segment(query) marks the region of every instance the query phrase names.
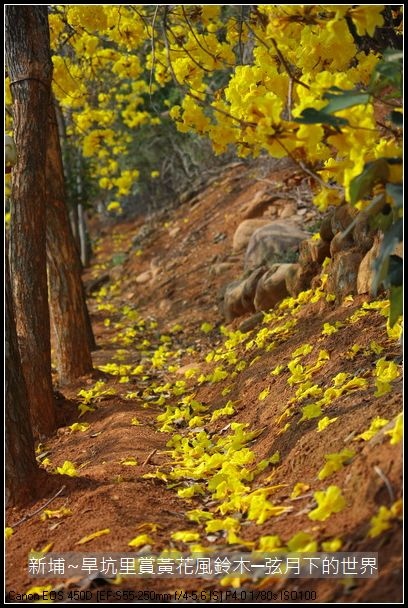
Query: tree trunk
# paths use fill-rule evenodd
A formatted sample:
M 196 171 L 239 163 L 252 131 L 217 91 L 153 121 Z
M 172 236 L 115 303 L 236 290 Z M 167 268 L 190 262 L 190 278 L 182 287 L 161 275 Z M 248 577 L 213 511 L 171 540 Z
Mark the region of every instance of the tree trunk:
M 73 232 L 74 240 L 78 253 L 79 256 L 80 254 L 80 248 L 79 227 L 78 207 L 75 203 L 71 208 L 69 214 L 72 232 Z
M 23 374 L 17 341 L 8 264 L 6 257 L 6 287 L 5 291 L 6 301 L 6 317 L 5 350 L 6 365 L 5 372 L 5 462 L 6 484 L 6 499 L 7 507 L 22 503 L 34 496 L 35 492 L 34 480 L 38 471 L 35 457 L 33 436 L 30 424 L 28 401 L 25 380 Z
M 7 5 L 5 14 L 6 58 L 13 100 L 14 133 L 18 154 L 17 162 L 12 173 L 12 200 L 10 234 L 10 266 L 16 314 L 16 324 L 22 365 L 30 401 L 30 413 L 34 436 L 51 434 L 55 427 L 55 414 L 51 375 L 50 336 L 46 264 L 45 200 L 45 170 L 48 108 L 50 101 L 52 66 L 50 54 L 47 5 Z
M 82 203 L 78 203 L 78 221 L 79 231 L 80 249 L 81 261 L 84 268 L 88 266 L 89 262 L 88 247 L 88 238 L 86 224 L 84 208 Z
M 54 105 L 50 103 L 46 173 L 46 186 L 47 206 L 46 215 L 47 255 L 49 286 L 50 310 L 55 340 L 55 351 L 60 384 L 66 384 L 93 370 L 88 333 L 88 316 L 81 276 L 81 267 L 70 224 L 68 212 L 65 202 L 65 187 L 61 151 Z

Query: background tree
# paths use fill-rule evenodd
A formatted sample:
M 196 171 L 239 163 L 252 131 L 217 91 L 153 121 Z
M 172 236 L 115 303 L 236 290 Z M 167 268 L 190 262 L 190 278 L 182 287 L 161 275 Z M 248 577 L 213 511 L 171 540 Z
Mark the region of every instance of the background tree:
M 92 370 L 91 349 L 94 345 L 93 336 L 85 300 L 81 276 L 81 265 L 71 228 L 66 202 L 64 176 L 56 115 L 53 102 L 49 106 L 47 155 L 46 164 L 46 242 L 50 309 L 55 345 L 56 364 L 60 382 L 64 384 L 68 383 Z
M 12 201 L 10 231 L 10 265 L 16 314 L 16 324 L 23 371 L 30 398 L 30 413 L 34 435 L 48 435 L 55 429 L 55 415 L 51 376 L 50 327 L 47 293 L 45 207 L 46 195 L 45 179 L 48 112 L 50 101 L 52 70 L 49 41 L 47 6 L 19 6 L 7 5 L 5 15 L 5 39 L 6 60 L 13 99 L 14 136 L 18 152 L 17 162 L 12 175 Z

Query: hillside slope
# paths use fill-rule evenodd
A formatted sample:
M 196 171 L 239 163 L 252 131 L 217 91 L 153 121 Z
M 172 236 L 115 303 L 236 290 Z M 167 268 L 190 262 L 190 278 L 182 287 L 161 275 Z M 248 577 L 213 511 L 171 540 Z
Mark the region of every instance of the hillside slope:
M 261 174 L 236 163 L 174 211 L 139 220 L 98 227 L 96 258 L 85 276 L 98 347 L 93 356 L 101 377 L 84 378 L 78 385 L 58 389 L 61 428 L 38 451 L 38 459 L 51 474 L 66 461 L 74 463 L 77 477 L 52 475 L 47 497 L 24 509 L 7 512 L 7 525 L 15 529 L 7 544 L 7 590 L 23 593 L 38 583 L 68 594 L 70 590 L 151 590 L 150 600 L 171 600 L 162 594 L 178 591 L 205 593 L 196 601 L 209 601 L 211 592 L 232 589 L 263 592 L 257 601 L 268 601 L 268 592 L 296 591 L 294 603 L 302 603 L 306 592 L 314 591 L 318 602 L 400 602 L 402 598 L 401 449 L 402 372 L 398 328 L 386 329 L 387 301 L 355 296 L 336 306 L 319 285 L 242 324 L 242 317 L 227 325 L 223 319 L 221 302 L 224 285 L 242 275 L 243 255 L 232 251 L 232 237 L 254 198 L 279 191 L 282 196 L 267 208 L 265 217 L 283 217 L 290 207 L 303 226 L 312 230 L 319 218 L 310 205 L 306 185 L 292 167 L 279 167 Z M 113 586 L 111 576 L 33 579 L 26 573 L 29 550 L 39 551 L 51 543 L 53 552 L 83 551 L 108 553 L 175 550 L 197 552 L 294 551 L 367 551 L 379 553 L 379 577 L 367 579 L 304 579 L 225 576 L 218 580 L 183 577 L 163 579 L 118 577 Z M 47 509 L 33 515 L 63 485 L 64 489 Z M 105 531 L 82 546 L 77 542 L 96 531 Z M 120 593 L 115 601 L 127 600 Z

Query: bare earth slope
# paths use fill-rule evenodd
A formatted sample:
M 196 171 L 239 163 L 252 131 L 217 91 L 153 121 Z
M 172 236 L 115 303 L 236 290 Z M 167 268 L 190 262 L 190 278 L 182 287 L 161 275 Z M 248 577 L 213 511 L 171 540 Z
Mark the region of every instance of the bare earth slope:
M 318 219 L 308 203 L 305 184 L 292 168 L 279 168 L 260 177 L 238 163 L 174 211 L 152 217 L 142 230 L 142 220 L 100 227 L 95 259 L 85 278 L 91 294 L 89 302 L 99 349 L 94 354 L 94 365 L 102 368 L 100 377 L 84 378 L 76 386 L 58 387 L 59 430 L 38 449 L 38 459 L 49 472 L 50 488 L 44 487 L 44 498 L 24 509 L 9 509 L 5 523 L 15 531 L 7 541 L 6 591 L 21 594 L 36 585 L 61 591 L 67 599 L 71 590 L 91 591 L 95 600 L 97 590 L 121 592 L 109 603 L 127 601 L 125 592 L 150 591 L 144 601 L 170 601 L 175 591 L 191 593 L 178 601 L 215 601 L 219 598 L 238 601 L 246 595 L 225 596 L 227 590 L 259 593 L 246 598 L 268 603 L 272 592 L 282 593 L 275 602 L 305 603 L 305 592 L 315 591 L 317 602 L 402 602 L 402 552 L 401 499 L 402 455 L 398 416 L 402 409 L 402 377 L 400 343 L 386 327 L 386 300 L 367 304 L 369 297 L 357 296 L 336 306 L 319 286 L 254 320 L 253 329 L 245 334 L 238 330 L 242 318 L 226 326 L 220 308 L 222 287 L 242 274 L 243 254 L 232 253 L 232 235 L 260 190 L 283 197 L 265 210 L 266 217 L 276 218 L 292 205 L 310 229 Z M 185 577 L 162 579 L 116 578 L 112 576 L 32 579 L 26 570 L 29 551 L 39 551 L 50 544 L 52 552 L 124 552 L 214 549 L 219 552 L 267 550 L 281 546 L 292 551 L 371 551 L 379 553 L 379 577 L 370 579 L 293 579 L 283 576 L 250 580 L 227 575 L 216 580 Z M 75 464 L 76 478 L 52 474 L 67 461 Z M 109 531 L 79 546 L 81 538 L 101 530 Z M 62 492 L 45 509 L 34 515 L 63 485 Z M 326 491 L 331 485 L 338 494 L 331 501 Z M 127 595 L 141 602 L 144 595 Z M 130 540 L 146 535 L 129 547 Z M 282 592 L 297 592 L 290 598 Z

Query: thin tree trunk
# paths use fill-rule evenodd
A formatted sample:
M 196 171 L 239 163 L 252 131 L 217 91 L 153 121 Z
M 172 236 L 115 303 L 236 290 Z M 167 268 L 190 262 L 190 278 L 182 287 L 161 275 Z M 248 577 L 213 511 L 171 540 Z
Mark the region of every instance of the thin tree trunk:
M 54 104 L 50 104 L 46 173 L 46 184 L 47 206 L 46 215 L 47 255 L 49 286 L 50 308 L 55 344 L 55 351 L 60 384 L 66 384 L 93 370 L 92 360 L 88 338 L 88 317 L 81 276 L 81 267 L 69 221 L 68 211 L 65 204 L 65 186 L 60 144 Z
M 10 265 L 16 314 L 16 321 L 22 365 L 29 396 L 32 427 L 35 436 L 51 434 L 55 427 L 55 414 L 51 375 L 50 336 L 46 265 L 45 191 L 45 171 L 48 112 L 51 88 L 52 66 L 50 52 L 47 5 L 7 5 L 5 14 L 6 58 L 13 98 L 14 134 L 19 157 L 12 173 L 12 200 L 10 234 Z
M 79 230 L 79 226 L 78 207 L 75 203 L 71 208 L 69 213 L 70 221 L 76 247 L 79 255 L 80 255 L 80 243 Z
M 66 125 L 63 113 L 59 104 L 55 98 L 54 101 L 54 106 L 57 122 L 64 175 L 65 184 L 72 184 L 73 182 L 72 156 L 67 141 Z M 67 196 L 67 187 L 66 190 L 66 204 L 69 211 L 69 217 L 76 247 L 79 255 L 80 255 L 80 245 L 78 227 L 78 213 L 77 202 L 69 199 L 73 197 Z
M 6 317 L 5 350 L 6 365 L 5 372 L 5 394 L 6 398 L 5 409 L 5 451 L 6 499 L 7 507 L 22 503 L 35 496 L 35 486 L 34 481 L 38 471 L 35 458 L 33 434 L 31 428 L 27 392 L 20 359 L 15 325 L 8 262 L 6 257 L 6 287 L 5 291 L 6 301 Z
M 78 203 L 78 218 L 79 234 L 80 244 L 81 260 L 83 267 L 87 267 L 89 262 L 88 250 L 87 241 L 87 232 L 84 211 L 82 203 Z

